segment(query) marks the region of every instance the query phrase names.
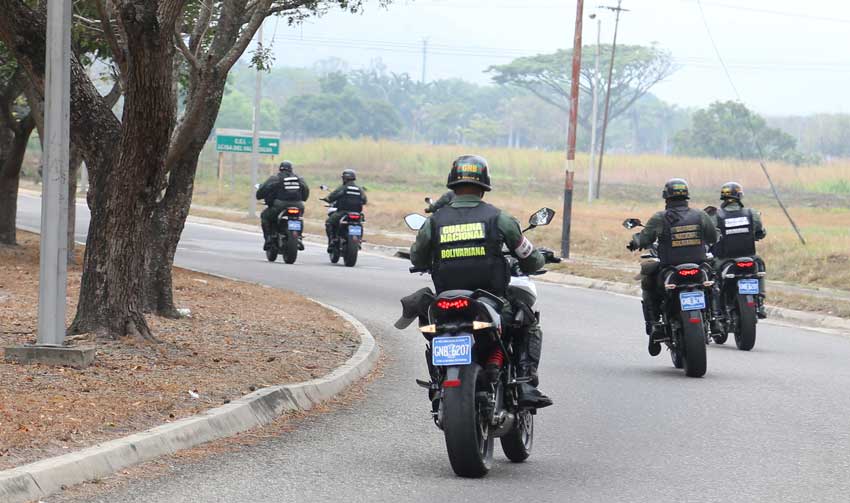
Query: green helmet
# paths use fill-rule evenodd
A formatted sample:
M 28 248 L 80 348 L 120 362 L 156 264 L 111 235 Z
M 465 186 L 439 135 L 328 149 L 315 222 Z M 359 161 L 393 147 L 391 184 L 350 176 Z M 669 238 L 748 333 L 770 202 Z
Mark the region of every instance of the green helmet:
M 721 186 L 720 197 L 721 201 L 732 200 L 736 200 L 740 202 L 742 200 L 744 193 L 742 185 L 736 182 L 728 182 Z
M 479 186 L 485 191 L 491 191 L 488 162 L 484 158 L 476 155 L 464 155 L 459 157 L 453 162 L 451 170 L 448 177 L 447 187 L 453 189 L 459 185 L 468 184 Z
M 681 178 L 672 178 L 666 182 L 662 194 L 663 199 L 667 200 L 674 199 L 689 199 L 689 189 L 688 182 Z

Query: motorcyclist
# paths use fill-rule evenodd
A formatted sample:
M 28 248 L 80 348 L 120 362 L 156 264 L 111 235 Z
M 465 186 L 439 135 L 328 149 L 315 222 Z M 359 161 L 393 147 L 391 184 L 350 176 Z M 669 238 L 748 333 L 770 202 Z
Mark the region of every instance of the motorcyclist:
M 482 201 L 484 193 L 491 190 L 488 163 L 481 156 L 465 155 L 454 160 L 446 187 L 454 190 L 456 196 L 452 202 L 432 215 L 421 228 L 410 251 L 411 262 L 417 268 L 430 268 L 437 293 L 454 289 L 474 290 L 483 289 L 507 298 L 507 287 L 510 280 L 510 272 L 502 250 L 504 245 L 517 260 L 522 271 L 528 273 L 539 270 L 545 263 L 544 255 L 522 233 L 519 223 L 505 212 Z M 553 401 L 537 389 L 539 380 L 537 374 L 542 348 L 542 333 L 532 312 L 517 343 L 518 362 L 518 376 L 531 378 L 531 382 L 521 384 L 519 390 L 520 405 L 541 408 L 551 405 Z M 461 226 L 468 230 L 475 225 L 478 231 L 464 232 L 464 241 L 455 241 L 449 229 Z M 511 309 L 524 309 L 531 313 L 530 307 L 522 305 L 519 301 L 511 298 Z
M 367 197 L 364 189 L 355 184 L 357 178 L 355 170 L 351 169 L 345 169 L 341 174 L 342 184 L 322 200 L 331 204 L 336 210 L 328 216 L 325 226 L 328 239 L 328 253 L 333 252 L 333 236 L 335 235 L 337 226 L 343 215 L 349 212 L 363 212 L 363 206 L 367 204 Z
M 440 197 L 437 201 L 430 203 L 428 207 L 424 211 L 427 213 L 433 213 L 439 209 L 446 206 L 451 203 L 454 199 L 456 195 L 454 191 L 450 189 Z
M 627 247 L 631 251 L 649 248 L 657 241 L 659 261 L 646 262 L 642 264 L 641 273 L 642 302 L 647 334 L 649 338 L 648 350 L 651 356 L 657 356 L 661 350 L 660 339 L 664 339 L 664 330 L 659 321 L 660 316 L 661 288 L 659 273 L 663 268 L 687 263 L 701 264 L 707 260 L 706 252 L 707 244 L 716 242 L 717 236 L 717 229 L 711 217 L 703 211 L 688 207 L 689 189 L 687 182 L 679 177 L 666 181 L 662 194 L 666 202 L 666 210 L 655 213 L 640 232 L 635 234 Z
M 756 242 L 766 237 L 766 231 L 763 225 L 760 212 L 753 209 L 744 207 L 743 201 L 744 191 L 742 185 L 736 182 L 728 182 L 721 187 L 720 196 L 721 206 L 711 215 L 718 229 L 719 235 L 719 241 L 713 246 L 712 251 L 715 257 L 714 263 L 715 271 L 719 271 L 724 262 L 740 257 L 751 257 L 756 261 L 760 273 L 765 271 L 765 263 L 756 253 Z M 757 316 L 761 319 L 766 318 L 764 276 L 759 278 L 759 292 L 757 306 Z
M 304 213 L 304 202 L 309 199 L 310 189 L 302 177 L 294 173 L 292 162 L 285 160 L 279 164 L 279 172 L 266 180 L 256 191 L 256 199 L 265 201 L 267 207 L 261 214 L 261 224 L 265 240 L 264 249 L 269 250 L 272 245 L 272 237 L 278 215 L 288 207 L 297 207 Z M 299 238 L 299 249 L 304 250 L 303 244 Z

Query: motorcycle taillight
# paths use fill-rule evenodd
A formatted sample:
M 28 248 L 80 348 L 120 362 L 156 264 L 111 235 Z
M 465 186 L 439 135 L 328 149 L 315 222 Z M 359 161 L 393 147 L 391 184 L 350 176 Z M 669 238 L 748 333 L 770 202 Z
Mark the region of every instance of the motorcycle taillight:
M 683 269 L 678 271 L 678 274 L 683 277 L 692 277 L 696 276 L 699 272 L 699 269 Z
M 300 214 L 300 210 L 297 208 L 288 208 L 287 211 L 288 214 L 292 215 L 296 215 Z
M 741 269 L 751 269 L 754 265 L 754 261 L 742 261 L 740 262 L 736 262 L 736 266 Z
M 359 220 L 361 219 L 361 215 L 358 213 L 350 213 L 349 212 L 348 217 L 350 220 Z
M 438 300 L 435 304 L 437 308 L 443 311 L 452 311 L 463 310 L 469 308 L 471 304 L 469 298 L 457 298 L 455 299 L 442 299 Z

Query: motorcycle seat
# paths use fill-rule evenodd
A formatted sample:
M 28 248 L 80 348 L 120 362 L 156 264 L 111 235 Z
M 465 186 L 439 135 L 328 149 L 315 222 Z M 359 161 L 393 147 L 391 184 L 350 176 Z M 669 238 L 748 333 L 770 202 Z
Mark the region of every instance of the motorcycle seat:
M 451 299 L 459 297 L 471 297 L 474 292 L 469 290 L 447 290 L 438 294 L 436 298 L 439 299 Z

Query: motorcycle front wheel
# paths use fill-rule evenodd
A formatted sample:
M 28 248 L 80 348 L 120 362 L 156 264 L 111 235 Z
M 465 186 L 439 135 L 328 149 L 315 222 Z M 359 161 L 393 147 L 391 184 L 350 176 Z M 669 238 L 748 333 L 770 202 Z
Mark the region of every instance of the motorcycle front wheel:
M 488 473 L 492 462 L 494 442 L 488 418 L 484 412 L 486 401 L 479 398 L 479 393 L 487 390 L 486 379 L 480 366 L 474 363 L 460 368 L 459 386 L 444 388 L 442 425 L 449 459 L 454 472 L 459 476 L 470 478 L 480 478 Z
M 533 445 L 533 436 L 534 430 L 533 419 L 534 417 L 530 410 L 524 410 L 517 413 L 516 421 L 511 431 L 504 436 L 500 438 L 502 448 L 506 456 L 510 461 L 518 463 L 524 461 L 530 456 Z
M 278 250 L 277 250 L 276 246 L 272 245 L 268 250 L 265 250 L 266 257 L 269 262 L 275 262 L 277 258 L 278 254 Z
M 331 247 L 331 251 L 329 255 L 331 263 L 335 264 L 339 262 L 341 256 L 338 241 L 335 241 Z

